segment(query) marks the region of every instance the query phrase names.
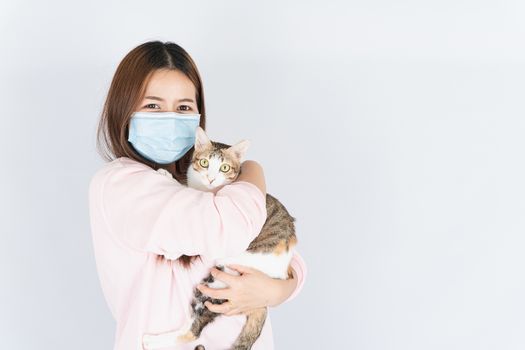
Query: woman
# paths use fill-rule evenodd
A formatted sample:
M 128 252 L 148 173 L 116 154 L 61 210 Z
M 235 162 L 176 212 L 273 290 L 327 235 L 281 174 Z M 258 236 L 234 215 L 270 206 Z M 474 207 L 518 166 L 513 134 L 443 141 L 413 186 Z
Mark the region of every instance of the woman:
M 286 280 L 274 279 L 257 270 L 241 266 L 235 266 L 242 275 L 234 276 L 213 268 L 213 259 L 220 256 L 235 255 L 246 249 L 249 243 L 259 232 L 266 218 L 265 196 L 266 192 L 263 169 L 256 161 L 245 161 L 237 181 L 225 186 L 215 193 L 199 191 L 185 186 L 185 173 L 191 159 L 193 148 L 183 148 L 170 154 L 162 153 L 161 147 L 152 140 L 150 144 L 139 147 L 137 143 L 130 142 L 130 130 L 135 133 L 130 121 L 133 112 L 173 112 L 200 116 L 197 123 L 205 130 L 205 110 L 202 83 L 194 62 L 184 49 L 174 43 L 154 41 L 140 45 L 127 54 L 118 67 L 110 87 L 99 124 L 98 139 L 103 157 L 108 161 L 91 179 L 89 190 L 90 217 L 96 262 L 102 289 L 111 312 L 117 323 L 114 350 L 142 349 L 142 335 L 162 333 L 177 330 L 186 325 L 191 316 L 189 307 L 194 287 L 211 271 L 216 278 L 228 284 L 228 288 L 218 290 L 202 287 L 201 291 L 209 296 L 229 299 L 222 305 L 205 304 L 212 311 L 224 314 L 203 330 L 199 340 L 170 349 L 193 349 L 196 344 L 204 344 L 208 350 L 228 348 L 240 332 L 245 320 L 243 313 L 262 306 L 276 306 L 295 297 L 302 288 L 306 274 L 306 265 L 296 252 L 291 262 L 294 278 Z M 271 323 L 268 315 L 260 336 L 252 349 L 274 349 Z M 178 182 L 157 173 L 159 167 L 168 170 Z

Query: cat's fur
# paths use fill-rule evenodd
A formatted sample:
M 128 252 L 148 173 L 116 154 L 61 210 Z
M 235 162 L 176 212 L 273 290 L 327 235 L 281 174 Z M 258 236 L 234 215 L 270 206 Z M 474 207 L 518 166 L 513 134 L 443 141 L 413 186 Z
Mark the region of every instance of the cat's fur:
M 291 272 L 290 263 L 294 247 L 297 243 L 294 224 L 295 218 L 291 216 L 283 205 L 273 196 L 266 194 L 266 200 L 267 218 L 259 234 L 249 245 L 246 251 L 235 257 L 227 257 L 216 260 L 216 267 L 221 270 L 236 275 L 240 273 L 225 266 L 229 264 L 236 264 L 248 266 L 255 268 L 274 278 L 285 279 L 293 277 Z M 205 191 L 215 191 L 219 188 L 234 181 L 240 173 L 241 161 L 249 145 L 249 141 L 242 141 L 232 146 L 226 145 L 218 142 L 210 141 L 203 129 L 198 127 L 196 133 L 195 149 L 193 154 L 192 163 L 188 168 L 187 177 L 188 186 Z M 192 319 L 190 325 L 180 332 L 172 332 L 143 338 L 149 345 L 148 349 L 152 349 L 163 342 L 164 345 L 192 341 L 199 337 L 204 327 L 222 314 L 214 313 L 204 306 L 204 302 L 208 300 L 214 304 L 221 304 L 228 300 L 210 298 L 194 287 L 194 297 L 191 303 Z M 263 307 L 252 311 L 247 316 L 246 324 L 230 349 L 241 350 L 250 349 L 259 336 L 267 316 L 267 308 Z M 213 288 L 223 288 L 228 285 L 214 279 L 210 273 L 201 283 Z M 227 171 L 220 171 L 224 163 L 231 168 Z M 163 169 L 157 171 L 171 177 L 170 173 Z M 204 345 L 198 345 L 195 349 L 204 350 Z M 203 167 L 202 159 L 207 159 L 207 166 Z

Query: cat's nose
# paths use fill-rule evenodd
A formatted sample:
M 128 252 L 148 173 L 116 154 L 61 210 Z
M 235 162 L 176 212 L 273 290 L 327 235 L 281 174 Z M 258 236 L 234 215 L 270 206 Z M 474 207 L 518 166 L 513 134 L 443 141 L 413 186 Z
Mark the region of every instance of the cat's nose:
M 210 179 L 208 176 L 208 179 L 210 183 L 214 181 L 216 179 L 214 178 Z

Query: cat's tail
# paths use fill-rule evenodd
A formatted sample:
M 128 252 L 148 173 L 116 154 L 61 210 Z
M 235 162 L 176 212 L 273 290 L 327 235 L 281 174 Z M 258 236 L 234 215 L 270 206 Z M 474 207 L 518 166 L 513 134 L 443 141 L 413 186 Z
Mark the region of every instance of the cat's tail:
M 205 347 L 201 344 L 197 345 L 194 349 L 195 350 L 205 350 Z

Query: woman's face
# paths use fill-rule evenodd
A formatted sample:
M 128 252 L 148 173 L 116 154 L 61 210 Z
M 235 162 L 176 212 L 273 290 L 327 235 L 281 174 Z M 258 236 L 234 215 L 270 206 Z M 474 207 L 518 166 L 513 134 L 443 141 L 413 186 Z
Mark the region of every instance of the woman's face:
M 194 114 L 199 113 L 195 97 L 196 93 L 195 88 L 192 82 L 185 74 L 178 70 L 159 69 L 154 71 L 146 87 L 145 94 L 136 111 L 159 112 L 174 112 L 188 114 Z

